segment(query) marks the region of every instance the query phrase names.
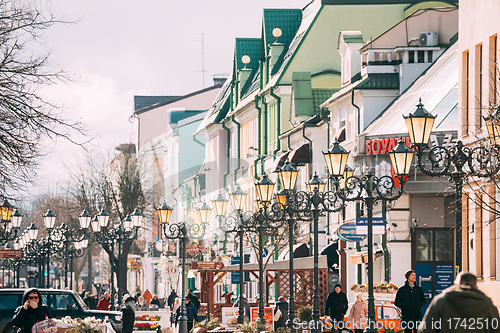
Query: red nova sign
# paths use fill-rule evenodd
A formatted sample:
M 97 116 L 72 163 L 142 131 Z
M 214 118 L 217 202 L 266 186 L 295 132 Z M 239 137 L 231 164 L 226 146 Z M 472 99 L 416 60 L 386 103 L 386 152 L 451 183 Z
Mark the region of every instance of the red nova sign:
M 396 147 L 398 142 L 401 138 L 385 138 L 387 139 L 382 139 L 366 140 L 366 155 L 371 155 L 388 154 L 392 149 Z M 409 136 L 402 139 L 409 148 L 411 144 Z

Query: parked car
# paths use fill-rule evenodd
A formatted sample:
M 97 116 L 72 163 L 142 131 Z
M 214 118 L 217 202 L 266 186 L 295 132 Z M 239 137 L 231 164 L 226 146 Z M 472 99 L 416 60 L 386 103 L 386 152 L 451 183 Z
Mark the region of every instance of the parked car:
M 103 320 L 107 318 L 117 333 L 122 331 L 121 311 L 113 311 L 90 310 L 86 305 L 78 294 L 74 291 L 69 290 L 47 289 L 39 289 L 42 299 L 42 304 L 47 305 L 50 307 L 53 318 L 60 318 L 68 316 L 75 318 L 80 318 L 93 317 Z M 13 333 L 14 328 L 12 324 L 12 319 L 15 310 L 21 303 L 25 289 L 0 289 L 0 333 Z

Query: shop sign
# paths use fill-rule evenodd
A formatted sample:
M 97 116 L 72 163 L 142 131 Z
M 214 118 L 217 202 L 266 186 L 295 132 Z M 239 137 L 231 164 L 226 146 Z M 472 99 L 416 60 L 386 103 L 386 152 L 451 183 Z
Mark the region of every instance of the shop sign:
M 192 264 L 192 269 L 209 270 L 218 270 L 223 268 L 224 266 L 223 262 L 209 262 L 193 261 Z
M 336 232 L 338 237 L 342 240 L 346 241 L 347 242 L 358 242 L 364 240 L 366 237 L 366 235 L 357 235 L 356 232 L 356 224 L 353 222 L 346 222 L 348 223 L 341 224 L 339 228 L 338 227 Z
M 382 217 L 373 217 L 372 220 L 372 227 L 373 235 L 384 235 L 385 233 L 385 219 Z M 368 219 L 365 217 L 357 217 L 356 220 L 356 234 L 359 235 L 366 235 L 368 231 Z
M 273 322 L 274 324 L 273 317 L 273 308 L 271 307 L 264 307 L 264 318 L 266 322 L 266 326 L 269 332 L 273 329 Z M 258 308 L 252 306 L 251 311 L 251 317 L 250 321 L 253 322 L 259 318 L 258 313 Z
M 409 148 L 411 146 L 411 142 L 409 137 L 405 137 L 403 138 L 390 138 L 380 139 L 366 140 L 366 155 L 371 155 L 388 154 L 392 149 L 396 147 L 399 140 L 402 139 Z

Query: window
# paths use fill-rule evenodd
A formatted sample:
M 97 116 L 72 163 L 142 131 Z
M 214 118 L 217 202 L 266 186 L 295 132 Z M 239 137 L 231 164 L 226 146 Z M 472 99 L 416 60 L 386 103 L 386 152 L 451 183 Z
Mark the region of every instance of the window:
M 482 44 L 476 45 L 475 64 L 475 81 L 476 79 L 475 86 L 475 116 L 476 131 L 480 130 L 482 126 L 482 109 L 483 105 L 482 101 L 483 87 L 483 72 L 482 59 L 483 55 L 482 48 Z
M 484 276 L 483 263 L 484 254 L 483 251 L 484 247 L 483 246 L 483 205 L 482 196 L 480 193 L 476 193 L 476 220 L 475 218 L 476 226 L 476 231 L 475 238 L 477 246 L 476 261 L 476 274 L 478 278 Z
M 431 63 L 433 62 L 433 51 L 429 50 L 428 53 L 428 62 Z
M 63 310 L 67 310 L 69 304 L 73 309 L 78 309 L 78 307 L 73 298 L 71 295 L 67 294 L 63 294 L 61 295 L 51 295 L 52 300 L 51 307 L 51 308 L 59 311 Z
M 15 310 L 20 302 L 20 295 L 11 295 L 5 294 L 0 296 L 0 310 Z
M 462 94 L 461 98 L 462 110 L 461 109 L 462 115 L 462 135 L 467 135 L 469 131 L 469 52 L 468 50 L 462 53 L 462 88 L 461 90 Z
M 498 76 L 497 61 L 497 35 L 493 35 L 495 36 L 490 37 L 489 44 L 489 64 L 490 86 L 490 105 L 497 105 L 497 92 L 498 94 L 497 87 Z
M 436 261 L 453 261 L 454 249 L 453 233 L 447 230 L 436 230 Z
M 408 51 L 409 55 L 409 63 L 414 63 L 415 61 L 415 51 Z
M 424 63 L 424 53 L 425 55 L 424 51 L 418 51 L 418 63 Z
M 416 235 L 416 261 L 433 261 L 433 235 L 432 230 L 419 230 Z

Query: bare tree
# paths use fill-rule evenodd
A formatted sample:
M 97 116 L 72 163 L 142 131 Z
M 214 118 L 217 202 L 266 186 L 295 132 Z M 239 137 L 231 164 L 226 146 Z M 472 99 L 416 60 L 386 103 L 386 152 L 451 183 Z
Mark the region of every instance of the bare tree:
M 98 214 L 102 207 L 110 214 L 110 226 L 119 221 L 123 221 L 128 213 L 132 213 L 136 207 L 143 212 L 147 205 L 146 197 L 141 182 L 141 177 L 135 156 L 135 144 L 122 144 L 116 148 L 118 153 L 112 158 L 99 158 L 88 156 L 87 161 L 79 164 L 79 169 L 72 175 L 73 183 L 69 191 L 80 209 L 86 209 L 92 215 Z M 120 289 L 124 290 L 127 283 L 127 258 L 132 246 L 133 241 L 126 241 L 122 246 L 121 256 L 119 258 L 116 245 L 113 252 L 111 247 L 106 244 L 102 244 L 103 249 L 108 253 L 110 260 L 113 264 L 114 273 L 116 277 L 120 276 Z M 89 265 L 89 277 L 91 274 L 91 265 Z M 92 244 L 93 240 L 88 243 Z
M 50 51 L 45 47 L 43 37 L 45 31 L 54 25 L 68 23 L 57 19 L 53 15 L 42 13 L 37 9 L 33 7 L 22 5 L 22 1 L 0 0 L 0 132 L 0 189 L 4 194 L 7 190 L 14 191 L 22 190 L 22 185 L 33 180 L 33 171 L 43 153 L 42 139 L 62 137 L 73 142 L 70 136 L 71 132 L 77 131 L 83 134 L 83 127 L 80 122 L 64 119 L 60 112 L 60 108 L 45 98 L 41 93 L 41 89 L 45 86 L 60 82 L 66 82 L 71 79 L 64 71 L 52 68 L 48 63 Z M 39 50 L 38 54 L 32 50 Z

